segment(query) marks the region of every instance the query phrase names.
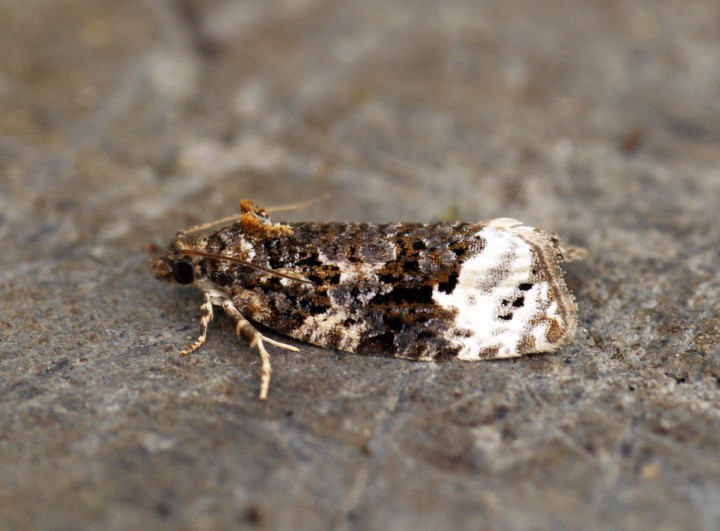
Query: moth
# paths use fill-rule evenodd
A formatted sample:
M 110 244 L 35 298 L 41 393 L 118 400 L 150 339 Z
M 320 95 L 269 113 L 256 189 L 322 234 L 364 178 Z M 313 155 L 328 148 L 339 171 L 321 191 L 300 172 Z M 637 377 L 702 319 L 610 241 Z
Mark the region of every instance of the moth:
M 501 359 L 554 350 L 572 340 L 577 324 L 577 306 L 563 279 L 560 262 L 583 256 L 580 248 L 562 247 L 556 234 L 524 225 L 515 219 L 502 218 L 476 223 L 321 223 L 317 222 L 273 223 L 266 210 L 245 199 L 233 223 L 210 234 L 203 234 L 213 223 L 178 232 L 165 255 L 152 263 L 157 279 L 199 287 L 203 295 L 199 338 L 180 354 L 187 355 L 204 345 L 214 306 L 220 306 L 232 322 L 238 335 L 259 353 L 262 363 L 259 399 L 267 399 L 272 368 L 265 343 L 297 352 L 298 348 L 269 338 L 255 328 L 254 322 L 301 342 L 354 353 L 424 361 Z

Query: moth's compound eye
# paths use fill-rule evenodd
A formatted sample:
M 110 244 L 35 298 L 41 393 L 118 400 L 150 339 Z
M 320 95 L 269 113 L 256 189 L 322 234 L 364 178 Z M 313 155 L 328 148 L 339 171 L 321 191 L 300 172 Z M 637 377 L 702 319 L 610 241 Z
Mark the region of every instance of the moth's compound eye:
M 194 280 L 194 270 L 192 264 L 186 261 L 178 261 L 173 264 L 172 269 L 172 275 L 174 280 L 180 284 L 191 284 Z

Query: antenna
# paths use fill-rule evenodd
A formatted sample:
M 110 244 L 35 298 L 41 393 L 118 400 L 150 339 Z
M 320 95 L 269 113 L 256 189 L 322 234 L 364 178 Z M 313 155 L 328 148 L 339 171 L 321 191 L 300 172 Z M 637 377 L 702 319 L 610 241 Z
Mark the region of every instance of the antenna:
M 219 260 L 223 260 L 239 264 L 243 266 L 275 276 L 282 278 L 312 285 L 311 281 L 299 278 L 276 271 L 232 256 L 218 254 L 208 253 L 201 251 L 186 249 L 181 249 L 178 254 L 199 256 Z
M 304 208 L 323 201 L 332 196 L 329 192 L 318 197 L 305 201 L 265 208 L 268 213 L 281 212 Z M 193 226 L 182 231 L 181 232 L 188 234 L 205 230 L 217 225 L 224 223 L 238 220 L 242 218 L 242 214 L 235 214 L 224 217 L 217 220 L 199 225 Z

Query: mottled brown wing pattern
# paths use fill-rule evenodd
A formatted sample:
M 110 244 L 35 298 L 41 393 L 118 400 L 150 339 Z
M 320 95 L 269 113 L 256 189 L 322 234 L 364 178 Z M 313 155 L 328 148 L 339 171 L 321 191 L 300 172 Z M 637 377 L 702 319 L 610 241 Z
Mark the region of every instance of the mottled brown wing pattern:
M 260 235 L 242 246 L 253 250 L 252 261 L 260 265 L 310 280 L 312 285 L 296 283 L 220 262 L 207 264 L 207 275 L 216 284 L 228 289 L 234 302 L 246 317 L 296 339 L 321 346 L 353 352 L 424 360 L 449 358 L 460 355 L 463 343 L 472 342 L 478 333 L 457 320 L 458 313 L 468 310 L 461 305 L 439 304 L 437 300 L 472 291 L 488 295 L 511 275 L 514 249 L 510 246 L 503 254 L 483 257 L 493 261 L 493 268 L 471 286 L 457 286 L 465 264 L 482 256 L 489 237 L 482 232 L 487 224 L 385 224 L 298 223 L 289 225 L 286 233 L 271 237 Z M 516 293 L 509 305 L 518 304 L 528 284 L 533 287 L 546 277 L 558 276 L 556 252 L 546 234 L 538 232 L 523 235 L 532 251 L 533 265 L 527 272 L 526 284 L 517 280 Z M 227 242 L 237 242 L 237 238 L 221 232 L 209 239 L 209 248 L 222 254 L 228 251 Z M 538 342 L 534 335 L 526 333 L 517 346 L 515 355 L 533 351 Z M 501 357 L 499 350 L 489 345 L 469 357 Z M 561 301 L 566 292 L 564 286 L 552 285 L 548 296 Z M 540 310 L 532 323 L 538 325 L 546 318 Z M 495 318 L 502 325 L 508 316 L 507 312 Z M 492 303 L 503 305 L 501 300 Z

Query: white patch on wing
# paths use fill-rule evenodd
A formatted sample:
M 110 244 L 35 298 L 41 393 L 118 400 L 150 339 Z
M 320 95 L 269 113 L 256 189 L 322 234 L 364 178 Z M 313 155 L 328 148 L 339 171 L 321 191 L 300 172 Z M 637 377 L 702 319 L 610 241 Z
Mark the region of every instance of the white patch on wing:
M 362 333 L 367 329 L 362 323 L 358 323 L 354 326 L 348 327 L 341 324 L 350 316 L 343 310 L 338 308 L 336 309 L 331 309 L 321 314 L 308 316 L 297 331 L 293 331 L 292 335 L 301 338 L 307 342 L 324 346 L 330 344 L 325 337 L 334 329 L 341 328 L 343 333 L 338 349 L 348 351 L 354 351 L 357 347 L 360 341 Z
M 372 262 L 351 262 L 347 260 L 332 260 L 319 249 L 318 256 L 321 263 L 325 265 L 331 265 L 338 268 L 340 275 L 340 283 L 352 282 L 357 281 L 360 277 L 369 278 L 386 265 L 382 262 L 370 263 Z
M 251 261 L 256 257 L 256 252 L 254 246 L 244 237 L 240 237 L 239 241 L 240 243 L 240 248 L 245 254 L 244 260 Z
M 359 344 L 363 334 L 368 328 L 368 323 L 358 322 L 350 326 L 342 324 L 350 317 L 343 307 L 335 301 L 331 292 L 330 296 L 332 308 L 323 313 L 306 317 L 301 326 L 288 335 L 315 344 L 328 347 L 334 346 L 330 340 L 335 341 L 334 331 L 340 330 L 342 332 L 340 342 L 337 348 L 346 351 L 354 351 Z M 339 281 L 341 285 L 354 284 L 360 285 L 363 281 L 376 279 L 379 271 L 384 267 L 385 263 L 381 261 L 373 262 L 351 262 L 347 260 L 333 260 L 319 249 L 318 257 L 322 264 L 336 266 L 340 273 Z M 377 294 L 378 290 L 363 290 L 356 295 L 358 302 L 366 303 Z M 387 246 L 386 252 L 390 253 L 391 246 Z
M 442 307 L 456 312 L 454 326 L 456 330 L 470 331 L 472 335 L 468 337 L 457 336 L 450 339 L 460 348 L 457 358 L 465 360 L 478 360 L 487 349 L 498 349 L 495 358 L 506 358 L 520 355 L 519 348 L 523 338 L 531 329 L 530 321 L 537 316 L 539 310 L 548 306 L 549 285 L 545 282 L 533 283 L 531 289 L 522 292 L 525 301 L 521 307 L 512 308 L 513 314 L 510 320 L 502 320 L 497 316 L 503 300 L 513 301 L 518 295 L 518 285 L 529 282 L 532 275 L 532 247 L 519 235 L 532 229 L 528 227 L 520 226 L 520 222 L 504 218 L 491 221 L 477 233 L 486 243 L 481 252 L 465 261 L 461 267 L 456 288 L 450 293 L 444 293 L 434 286 L 432 299 Z M 548 346 L 545 338 L 548 324 L 544 323 L 531 331 L 536 341 L 536 349 L 541 350 Z M 513 255 L 512 262 L 506 260 Z

